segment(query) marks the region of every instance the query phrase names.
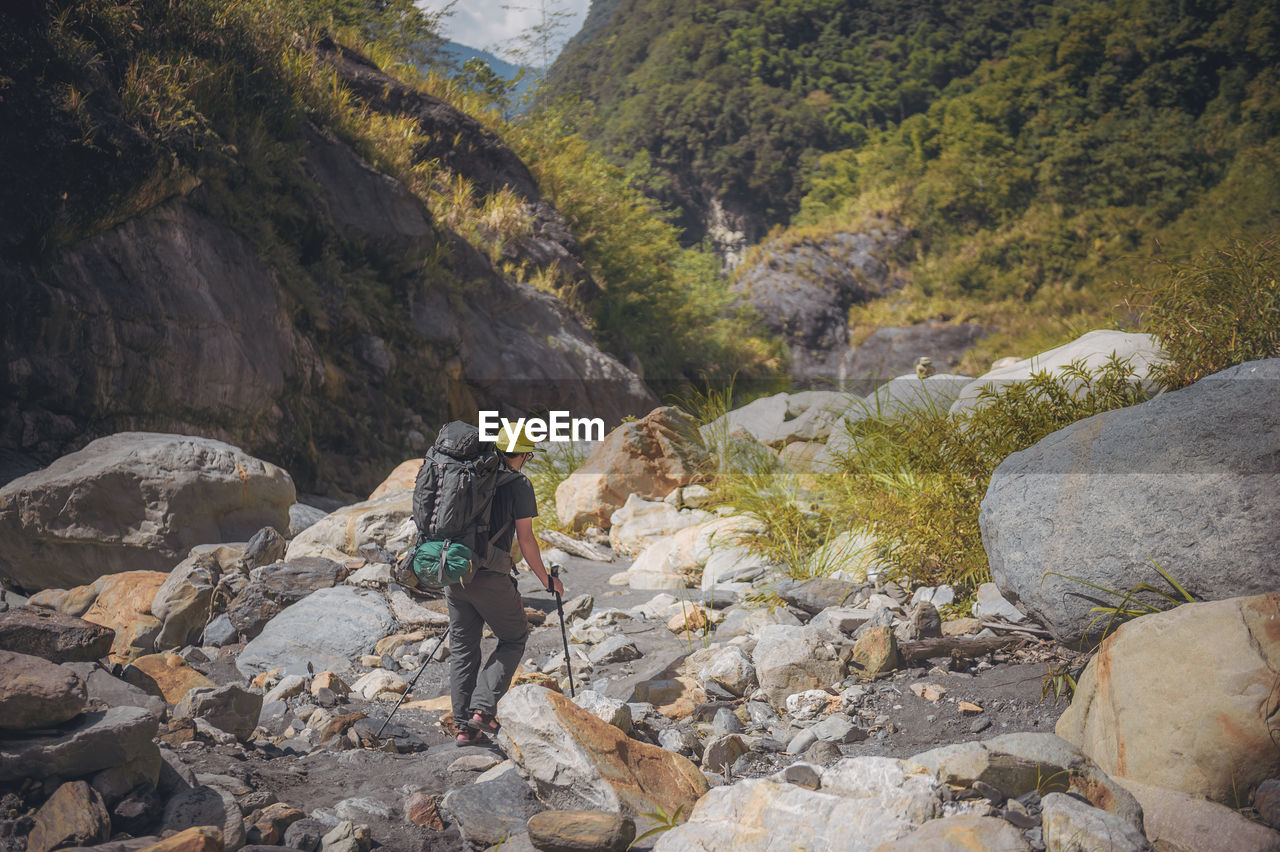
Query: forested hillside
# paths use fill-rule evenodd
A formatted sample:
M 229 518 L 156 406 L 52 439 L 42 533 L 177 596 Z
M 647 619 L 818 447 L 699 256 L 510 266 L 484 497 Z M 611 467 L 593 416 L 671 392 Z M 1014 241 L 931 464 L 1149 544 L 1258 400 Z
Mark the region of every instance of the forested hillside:
M 594 39 L 571 46 L 553 71 L 555 91 L 580 95 L 595 107 L 585 131 L 653 195 L 682 208 L 687 240 L 700 240 L 722 205 L 755 240 L 777 225 L 806 225 L 806 234 L 854 229 L 888 218 L 910 228 L 911 311 L 864 317 L 869 324 L 963 314 L 973 301 L 1027 300 L 1048 287 L 1041 313 L 1093 315 L 1120 296 L 1093 293 L 1105 281 L 1149 273 L 1149 259 L 1273 233 L 1280 218 L 1280 12 L 1264 0 L 1179 3 L 1172 0 L 924 2 L 877 0 L 726 0 L 696 4 L 627 0 Z

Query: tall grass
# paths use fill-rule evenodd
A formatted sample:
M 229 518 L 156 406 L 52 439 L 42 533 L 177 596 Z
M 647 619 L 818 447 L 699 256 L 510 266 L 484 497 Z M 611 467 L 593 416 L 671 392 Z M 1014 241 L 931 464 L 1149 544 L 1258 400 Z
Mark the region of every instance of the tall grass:
M 1274 238 L 1251 244 L 1237 241 L 1224 248 L 1206 251 L 1187 261 L 1164 263 L 1164 275 L 1134 283 L 1133 305 L 1142 312 L 1145 329 L 1157 337 L 1169 358 L 1153 370 L 1158 381 L 1169 390 L 1183 387 L 1203 377 L 1236 364 L 1280 355 L 1280 239 Z
M 925 400 L 912 407 L 875 412 L 849 426 L 850 449 L 840 457 L 839 472 L 825 476 L 827 486 L 844 516 L 863 519 L 883 550 L 881 555 L 897 580 L 911 586 L 951 583 L 965 593 L 991 578 L 978 526 L 979 506 L 995 468 L 1011 454 L 1082 418 L 1143 401 L 1148 396 L 1129 361 L 1114 359 L 1092 372 L 1079 362 L 1055 372 L 1035 372 L 1028 381 L 982 390 L 976 406 L 953 417 L 945 408 Z

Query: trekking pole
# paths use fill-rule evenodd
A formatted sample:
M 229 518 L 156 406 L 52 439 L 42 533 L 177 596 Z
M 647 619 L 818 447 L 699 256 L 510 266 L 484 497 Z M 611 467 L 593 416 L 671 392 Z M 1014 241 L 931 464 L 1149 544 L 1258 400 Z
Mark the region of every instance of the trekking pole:
M 447 628 L 441 635 L 439 639 L 418 670 L 396 703 L 391 712 L 375 734 L 375 739 L 380 739 L 383 731 L 401 704 L 412 690 L 417 681 L 424 671 L 428 663 L 433 660 L 448 634 Z
M 549 583 L 549 589 L 555 595 L 562 636 L 571 697 L 576 697 L 576 693 L 573 680 L 572 671 L 563 607 L 562 597 L 560 592 L 554 590 L 554 583 Z M 550 574 L 553 579 L 559 576 L 560 567 L 558 563 L 553 562 L 550 566 Z

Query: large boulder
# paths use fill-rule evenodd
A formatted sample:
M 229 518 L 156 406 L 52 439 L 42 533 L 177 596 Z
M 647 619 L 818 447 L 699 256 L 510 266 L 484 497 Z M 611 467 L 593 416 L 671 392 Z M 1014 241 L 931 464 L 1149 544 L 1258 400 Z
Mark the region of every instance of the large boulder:
M 712 516 L 704 511 L 692 509 L 678 509 L 664 502 L 648 501 L 632 493 L 626 500 L 623 506 L 611 515 L 609 537 L 611 546 L 616 552 L 637 557 L 649 546 L 686 528 L 703 524 L 710 520 Z
M 984 387 L 996 390 L 1013 383 L 1027 380 L 1035 372 L 1057 373 L 1077 361 L 1082 361 L 1087 369 L 1094 370 L 1100 368 L 1112 358 L 1127 359 L 1141 381 L 1149 385 L 1151 368 L 1164 360 L 1164 355 L 1155 339 L 1150 334 L 1122 332 L 1111 330 L 1097 330 L 1086 333 L 1074 341 L 1007 366 L 994 369 L 965 385 L 950 408 L 953 415 L 969 409 L 977 404 L 979 394 Z
M 649 500 L 661 500 L 675 488 L 695 482 L 702 474 L 707 463 L 707 456 L 698 439 L 696 423 L 691 416 L 676 407 L 664 406 L 638 420 L 621 424 L 593 449 L 586 462 L 562 481 L 556 491 L 556 512 L 561 524 L 569 528 L 608 527 L 612 514 L 626 503 L 632 493 Z
M 48 736 L 0 739 L 0 783 L 31 777 L 38 778 L 58 777 L 68 779 L 87 777 L 101 770 L 126 765 L 145 757 L 158 755 L 158 749 L 152 740 L 158 729 L 157 719 L 144 709 L 136 707 L 113 707 L 103 711 L 83 713 L 75 719 L 74 724 Z
M 370 653 L 379 640 L 396 631 L 398 626 L 382 594 L 349 586 L 338 586 L 317 591 L 282 612 L 270 621 L 259 636 L 247 644 L 236 661 L 237 668 L 247 677 L 279 667 L 286 674 L 306 675 L 313 671 L 331 670 L 346 678 L 353 673 L 351 661 L 362 654 Z
M 633 816 L 661 809 L 670 815 L 682 807 L 686 813 L 707 790 L 707 782 L 699 770 L 683 756 L 632 739 L 562 695 L 532 684 L 515 686 L 500 701 L 497 714 L 502 727 L 497 735 L 505 753 L 513 760 L 522 776 L 533 783 L 541 800 L 554 808 L 600 810 Z
M 993 577 L 1003 594 L 1047 626 L 1059 641 L 1072 644 L 1087 633 L 1096 634 L 1105 623 L 1091 607 L 1119 604 L 1119 597 L 1099 593 L 1096 585 L 1123 594 L 1142 581 L 1172 592 L 1152 563 L 1157 564 L 1200 601 L 1261 593 L 1280 588 L 1280 458 L 1275 437 L 1280 433 L 1280 358 L 1239 365 L 1134 407 L 1102 413 L 1053 433 L 1029 449 L 1011 455 L 994 472 L 978 518 Z
M 106 656 L 110 650 L 114 635 L 111 629 L 65 614 L 30 606 L 21 606 L 0 613 L 0 649 L 39 657 L 53 662 L 94 661 Z
M 389 491 L 378 498 L 340 508 L 300 533 L 289 545 L 285 561 L 293 561 L 303 557 L 321 557 L 339 561 L 358 556 L 360 547 L 365 544 L 375 544 L 395 553 L 408 548 L 416 536 L 417 531 L 412 519 L 412 491 Z
M 252 572 L 250 580 L 227 605 L 226 615 L 243 642 L 257 637 L 268 622 L 283 610 L 322 588 L 331 588 L 346 578 L 348 571 L 344 564 L 320 557 L 297 557 L 291 561 L 270 564 Z
M 654 852 L 733 849 L 737 852 L 766 852 L 780 848 L 838 850 L 842 852 L 867 852 L 903 836 L 939 815 L 941 804 L 934 781 L 926 776 L 908 774 L 899 760 L 883 757 L 845 758 L 822 772 L 819 790 L 767 779 L 753 779 L 715 788 L 700 800 L 686 823 L 662 834 Z M 785 837 L 785 847 L 778 844 Z
M 238 569 L 244 554 L 242 548 L 223 546 L 202 546 L 194 549 L 190 555 L 173 569 L 157 591 L 151 605 L 151 614 L 162 622 L 154 644 L 157 650 L 177 648 L 198 642 L 205 626 L 210 619 L 214 591 L 225 572 Z
M 0 670 L 4 673 L 0 683 L 0 729 L 31 729 L 60 724 L 78 715 L 86 706 L 85 685 L 72 670 L 33 656 L 0 650 Z
M 832 636 L 816 628 L 778 625 L 763 627 L 759 630 L 756 645 L 752 653 L 752 660 L 759 685 L 775 708 L 784 709 L 787 695 L 811 689 L 822 688 L 843 680 L 846 674 L 850 655 L 849 647 L 835 644 Z
M 1057 734 L 1078 746 L 1108 773 L 1144 783 L 1201 796 L 1235 808 L 1245 801 L 1262 780 L 1280 775 L 1280 752 L 1272 741 L 1273 719 L 1280 702 L 1275 690 L 1280 673 L 1280 593 L 1184 605 L 1171 611 L 1145 616 L 1124 625 L 1106 639 L 1081 676 L 1071 705 L 1058 722 Z
M 1053 734 L 1024 732 L 997 736 L 988 740 L 961 743 L 940 747 L 918 754 L 906 761 L 908 770 L 928 772 L 940 783 L 960 787 L 969 787 L 980 781 L 1001 791 L 1004 795 L 1015 798 L 1031 792 L 1069 792 L 1117 816 L 1138 830 L 1142 830 L 1142 809 L 1134 797 L 1077 747 Z
M 389 493 L 399 491 L 414 491 L 417 476 L 425 459 L 420 457 L 400 463 L 369 495 L 369 500 L 375 500 Z
M 91 582 L 102 575 L 130 570 L 169 571 L 195 544 L 245 540 L 265 525 L 287 528 L 289 507 L 296 501 L 294 483 L 287 472 L 221 441 L 178 435 L 143 433 L 121 433 L 93 441 L 82 450 L 62 457 L 42 470 L 23 476 L 0 488 L 0 577 L 18 589 L 69 588 Z

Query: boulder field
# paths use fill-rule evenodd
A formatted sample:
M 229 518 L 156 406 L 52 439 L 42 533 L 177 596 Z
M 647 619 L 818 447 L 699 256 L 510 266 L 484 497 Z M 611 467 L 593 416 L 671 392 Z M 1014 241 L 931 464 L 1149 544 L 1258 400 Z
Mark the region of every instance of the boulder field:
M 602 443 L 597 468 L 618 451 L 649 490 L 628 493 L 595 528 L 547 538 L 591 559 L 546 547 L 545 556 L 565 564 L 564 619 L 526 571 L 519 582 L 532 632 L 520 673 L 498 707 L 499 733 L 491 746 L 456 748 L 449 708 L 445 602 L 397 586 L 390 564 L 413 535 L 404 472 L 370 501 L 341 507 L 300 529 L 291 487 L 260 501 L 271 521 L 220 527 L 227 502 L 212 500 L 201 518 L 200 456 L 122 477 L 115 467 L 74 464 L 0 494 L 1 506 L 41 505 L 40 480 L 73 496 L 123 488 L 114 533 L 102 515 L 59 547 L 94 529 L 122 541 L 139 529 L 131 560 L 93 562 L 92 542 L 77 572 L 19 586 L 9 568 L 0 605 L 0 843 L 5 849 L 164 850 L 724 849 L 977 850 L 1280 850 L 1280 764 L 1273 738 L 1280 670 L 1280 594 L 1259 567 L 1214 584 L 1187 566 L 1170 571 L 1198 600 L 1115 627 L 1091 657 L 1062 642 L 1077 611 L 1068 596 L 1036 598 L 1012 577 L 1071 570 L 1068 549 L 1033 538 L 1037 518 L 1052 512 L 1057 527 L 1105 532 L 1087 500 L 1009 506 L 1031 481 L 1077 474 L 1029 469 L 1015 456 L 993 481 L 983 516 L 993 566 L 1020 564 L 1024 574 L 1000 570 L 962 612 L 950 587 L 903 589 L 884 574 L 868 531 L 853 528 L 830 542 L 832 572 L 799 580 L 748 549 L 752 520 L 718 513 L 692 462 L 678 477 L 646 473 L 642 435 L 659 430 L 650 451 L 690 461 L 693 432 L 658 426 L 679 416 L 663 408 Z M 1256 362 L 1049 437 L 1026 453 L 1072 452 L 1117 430 L 1132 458 L 1159 458 L 1145 441 L 1175 440 L 1179 459 L 1220 493 L 1275 482 L 1258 437 L 1276 434 L 1267 387 L 1275 362 Z M 793 394 L 726 415 L 722 432 L 779 453 L 796 444 L 824 446 L 848 411 L 834 397 Z M 1270 496 L 1254 490 L 1248 506 L 1223 499 L 1200 510 L 1212 540 L 1182 545 L 1183 565 L 1213 567 L 1212 554 L 1232 550 L 1244 561 L 1266 550 L 1271 532 L 1252 512 Z M 957 393 L 960 382 L 912 379 L 884 392 L 882 402 Z M 49 522 L 9 526 L 5 553 L 37 553 Z M 1148 491 L 1134 489 L 1123 509 L 1181 536 Z M 1071 701 L 1054 701 L 1048 677 L 1062 669 L 1080 671 Z M 197 440 L 126 433 L 108 440 L 145 448 Z M 285 483 L 262 463 L 236 457 L 242 468 Z M 1125 420 L 1176 427 L 1123 431 Z M 164 502 L 170 526 L 146 523 Z M 1009 530 L 1019 514 L 1024 530 L 1014 551 Z M 1223 457 L 1234 435 L 1253 447 Z

